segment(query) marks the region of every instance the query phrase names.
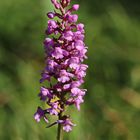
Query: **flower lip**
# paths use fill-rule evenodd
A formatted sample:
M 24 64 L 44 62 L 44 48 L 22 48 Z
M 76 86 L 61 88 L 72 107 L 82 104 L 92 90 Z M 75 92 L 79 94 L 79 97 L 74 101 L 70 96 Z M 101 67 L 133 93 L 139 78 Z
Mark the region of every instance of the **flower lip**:
M 72 97 L 79 96 L 84 96 L 85 95 L 85 91 L 87 90 L 83 89 L 82 90 L 76 87 L 74 88 L 72 88 L 71 91 L 71 95 Z
M 51 115 L 56 115 L 56 117 L 61 110 L 62 112 L 62 110 L 59 106 L 59 102 L 55 101 L 57 102 L 53 102 L 48 105 L 52 106 L 48 109 L 47 110 L 50 114 Z
M 34 115 L 34 119 L 38 122 L 40 122 L 40 119 L 43 117 L 46 122 L 48 122 L 48 120 L 46 116 L 45 117 L 46 110 L 42 110 L 41 106 L 40 108 L 39 106 L 35 114 Z
M 55 47 L 54 52 L 53 50 L 52 57 L 53 57 L 57 59 L 59 59 L 60 57 L 60 59 L 64 57 L 63 53 L 63 49 L 62 49 L 59 47 Z
M 69 118 L 65 118 L 64 120 L 59 120 L 56 122 L 62 124 L 63 128 L 64 131 L 69 132 L 71 131 L 73 126 L 76 126 L 76 124 L 73 124 Z
M 63 38 L 69 41 L 72 41 L 73 37 L 73 32 L 72 31 L 68 31 L 63 34 Z
M 56 21 L 52 20 L 49 20 L 48 23 L 48 28 L 57 28 L 57 24 Z
M 78 15 L 74 14 L 75 15 L 68 14 L 67 13 L 66 18 L 69 22 L 69 23 L 73 23 L 77 22 L 78 18 Z
M 44 87 L 41 87 L 40 90 L 39 96 L 41 100 L 45 101 L 47 98 L 50 99 L 54 98 L 53 97 L 53 93 L 52 95 L 51 90 Z

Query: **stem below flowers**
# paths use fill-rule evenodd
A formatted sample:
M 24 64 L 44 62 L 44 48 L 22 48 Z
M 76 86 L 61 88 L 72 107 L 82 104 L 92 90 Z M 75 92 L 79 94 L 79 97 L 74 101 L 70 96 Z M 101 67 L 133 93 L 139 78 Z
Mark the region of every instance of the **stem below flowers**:
M 62 124 L 58 123 L 57 136 L 57 140 L 63 140 L 62 129 Z M 60 120 L 62 116 L 62 112 L 60 112 L 59 115 L 59 120 Z

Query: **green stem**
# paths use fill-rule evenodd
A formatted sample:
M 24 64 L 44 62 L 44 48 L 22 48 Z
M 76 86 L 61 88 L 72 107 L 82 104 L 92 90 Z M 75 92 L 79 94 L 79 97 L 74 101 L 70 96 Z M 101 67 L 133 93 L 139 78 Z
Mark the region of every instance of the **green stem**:
M 57 140 L 63 140 L 62 130 L 62 126 L 59 122 L 58 125 L 57 136 Z M 61 111 L 59 115 L 59 121 L 61 119 L 62 113 Z

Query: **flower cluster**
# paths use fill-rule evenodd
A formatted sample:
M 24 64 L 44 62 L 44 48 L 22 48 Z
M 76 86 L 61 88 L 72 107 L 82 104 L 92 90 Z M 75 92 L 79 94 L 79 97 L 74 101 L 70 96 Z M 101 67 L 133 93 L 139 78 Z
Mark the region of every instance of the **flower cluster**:
M 49 88 L 44 86 L 40 88 L 39 98 L 50 106 L 44 110 L 38 107 L 37 111 L 34 116 L 35 119 L 38 123 L 42 117 L 48 124 L 47 114 L 59 116 L 59 119 L 55 122 L 62 125 L 64 130 L 67 132 L 71 131 L 73 126 L 75 126 L 71 121 L 70 116 L 62 115 L 65 111 L 67 107 L 71 105 L 75 105 L 78 110 L 80 110 L 80 104 L 84 102 L 83 98 L 86 92 L 86 89 L 81 89 L 80 87 L 84 82 L 84 78 L 86 75 L 86 69 L 89 67 L 83 63 L 84 59 L 88 58 L 86 57 L 87 48 L 84 43 L 84 24 L 81 23 L 77 24 L 76 23 L 78 19 L 78 15 L 72 13 L 78 10 L 80 5 L 74 4 L 71 8 L 67 8 L 69 5 L 71 0 L 60 0 L 60 3 L 56 0 L 51 0 L 55 8 L 54 12 L 49 12 L 47 15 L 49 19 L 48 22 L 48 27 L 46 31 L 47 36 L 44 42 L 45 54 L 45 60 L 46 66 L 41 75 L 40 83 L 41 83 L 47 80 L 50 84 Z M 48 36 L 52 36 L 49 39 Z

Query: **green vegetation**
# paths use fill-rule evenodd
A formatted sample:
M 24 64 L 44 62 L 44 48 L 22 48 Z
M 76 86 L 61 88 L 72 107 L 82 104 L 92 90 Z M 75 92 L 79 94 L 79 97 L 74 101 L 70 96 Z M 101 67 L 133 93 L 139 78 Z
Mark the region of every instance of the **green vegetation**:
M 140 35 L 139 2 L 127 0 L 119 0 L 121 1 L 113 0 L 100 1 L 98 0 L 84 0 L 76 1 L 73 0 L 74 3 L 81 3 L 79 14 L 79 21 L 85 23 L 86 27 L 86 43 L 89 48 L 88 55 L 89 59 L 87 61 L 89 67 L 86 79 L 85 86 L 88 90 L 87 94 L 85 98 L 85 102 L 81 107 L 81 111 L 79 112 L 75 109 L 71 111 L 74 121 L 77 125 L 71 133 L 65 133 L 65 140 L 139 140 L 140 138 L 140 85 Z M 49 0 L 36 1 L 22 0 L 5 0 L 0 2 L 0 115 L 0 140 L 55 140 L 56 134 L 56 126 L 47 129 L 44 121 L 38 124 L 34 121 L 33 116 L 37 106 L 42 103 L 38 99 L 37 95 L 40 87 L 39 81 L 40 77 L 40 72 L 44 66 L 44 52 L 42 43 L 45 37 L 44 32 L 47 24 L 47 18 L 45 15 L 49 9 L 53 9 L 50 5 Z

